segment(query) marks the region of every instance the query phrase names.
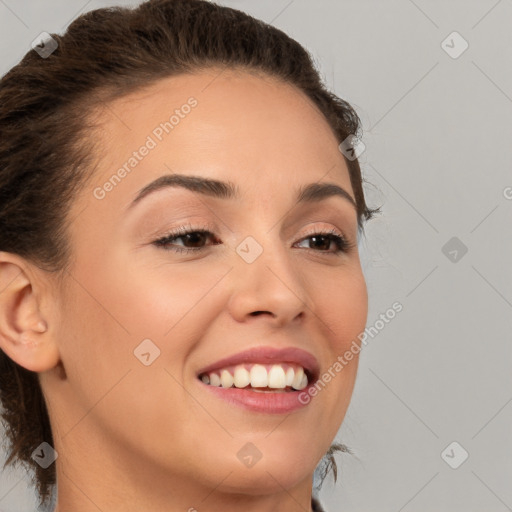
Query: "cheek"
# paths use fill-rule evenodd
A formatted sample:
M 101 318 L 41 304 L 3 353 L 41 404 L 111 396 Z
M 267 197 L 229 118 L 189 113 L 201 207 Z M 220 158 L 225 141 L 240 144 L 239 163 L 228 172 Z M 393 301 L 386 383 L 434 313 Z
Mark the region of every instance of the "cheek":
M 129 443 L 132 449 L 150 453 L 153 437 L 147 435 L 149 427 L 156 439 L 172 438 L 179 439 L 182 421 L 193 421 L 192 414 L 198 415 L 202 412 L 189 403 L 181 385 L 183 363 L 201 326 L 194 324 L 197 333 L 189 335 L 185 330 L 191 323 L 187 316 L 193 311 L 198 315 L 202 309 L 193 307 L 212 284 L 195 282 L 191 275 L 183 275 L 177 272 L 168 284 L 160 278 L 164 272 L 130 272 L 128 268 L 103 261 L 100 269 L 85 265 L 72 271 L 74 279 L 62 301 L 62 324 L 58 327 L 62 359 L 67 376 L 68 384 L 63 431 L 72 431 L 69 441 L 79 443 L 86 439 L 88 429 L 99 427 L 121 443 Z M 133 352 L 147 338 L 154 342 L 160 352 L 150 365 L 144 365 Z
M 361 270 L 357 265 L 352 269 L 344 269 L 336 279 L 326 279 L 322 286 L 316 287 L 314 301 L 316 308 L 315 313 L 320 319 L 319 325 L 323 331 L 327 343 L 323 359 L 324 363 L 323 372 L 320 376 L 321 383 L 317 383 L 318 392 L 317 396 L 323 404 L 318 416 L 324 416 L 325 423 L 334 435 L 342 422 L 350 401 L 356 377 L 361 343 L 358 337 L 364 330 L 366 325 L 368 309 L 368 299 L 366 283 Z
M 325 336 L 330 342 L 330 346 L 338 353 L 342 353 L 351 345 L 353 340 L 358 341 L 358 336 L 365 328 L 368 310 L 368 299 L 366 283 L 360 268 L 356 267 L 352 269 L 348 268 L 335 277 L 331 276 L 323 282 L 321 286 L 315 287 L 315 295 L 313 299 L 318 315 L 322 321 L 319 325 L 324 329 Z
M 108 252 L 108 259 L 102 258 L 82 264 L 78 274 L 82 282 L 86 282 L 88 291 L 103 307 L 103 314 L 108 313 L 110 317 L 111 329 L 116 329 L 134 342 L 138 339 L 149 338 L 165 342 L 176 331 L 181 329 L 192 320 L 200 319 L 206 305 L 203 301 L 214 286 L 229 268 L 208 268 L 203 265 L 191 263 L 187 264 L 171 263 L 178 260 L 170 254 L 168 263 L 164 254 L 158 258 L 141 255 L 133 254 L 120 244 L 119 250 L 113 249 Z

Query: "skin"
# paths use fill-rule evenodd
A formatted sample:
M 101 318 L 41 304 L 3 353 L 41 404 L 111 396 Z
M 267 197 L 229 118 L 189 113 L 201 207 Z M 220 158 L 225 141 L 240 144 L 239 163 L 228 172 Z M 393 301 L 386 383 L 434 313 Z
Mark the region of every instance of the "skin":
M 77 196 L 70 212 L 69 236 L 73 258 L 61 281 L 16 255 L 0 252 L 0 318 L 1 348 L 18 364 L 38 373 L 51 418 L 59 488 L 57 512 L 113 511 L 239 511 L 241 504 L 246 512 L 300 512 L 310 509 L 313 471 L 339 430 L 349 404 L 357 372 L 358 355 L 303 408 L 288 414 L 267 414 L 247 411 L 210 396 L 197 380 L 196 371 L 208 364 L 246 349 L 262 345 L 299 347 L 309 351 L 319 360 L 322 375 L 364 330 L 367 317 L 367 291 L 357 248 L 357 214 L 350 202 L 338 196 L 300 207 L 295 201 L 297 187 L 315 182 L 335 182 L 354 197 L 347 168 L 336 139 L 322 114 L 305 95 L 290 85 L 242 71 L 211 70 L 170 78 L 110 103 L 97 117 L 98 128 L 93 136 L 102 141 L 99 164 L 90 182 Z M 180 188 L 167 188 L 150 194 L 126 213 L 126 209 L 139 190 L 159 176 L 172 172 L 232 181 L 242 192 L 239 200 L 214 199 Z M 94 188 L 102 185 L 145 141 L 149 134 L 192 95 L 199 103 L 103 200 L 94 198 Z M 215 237 L 199 240 L 202 251 L 180 254 L 154 246 L 152 242 L 183 224 L 210 228 Z M 336 255 L 334 242 L 315 245 L 309 234 L 335 228 L 356 245 Z M 250 265 L 236 253 L 237 246 L 250 235 L 263 247 L 263 253 Z M 146 367 L 134 355 L 135 348 L 147 337 L 159 348 L 161 355 Z M 249 441 L 263 454 L 258 463 L 249 469 L 235 455 Z M 186 239 L 177 238 L 174 245 L 193 247 Z

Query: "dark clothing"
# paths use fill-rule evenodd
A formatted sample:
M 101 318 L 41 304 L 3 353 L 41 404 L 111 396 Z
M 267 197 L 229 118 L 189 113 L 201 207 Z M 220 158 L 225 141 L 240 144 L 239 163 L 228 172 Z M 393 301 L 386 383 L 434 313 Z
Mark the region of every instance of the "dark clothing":
M 325 512 L 323 508 L 321 507 L 320 503 L 316 498 L 312 498 L 311 507 L 312 505 L 312 511 L 315 512 Z

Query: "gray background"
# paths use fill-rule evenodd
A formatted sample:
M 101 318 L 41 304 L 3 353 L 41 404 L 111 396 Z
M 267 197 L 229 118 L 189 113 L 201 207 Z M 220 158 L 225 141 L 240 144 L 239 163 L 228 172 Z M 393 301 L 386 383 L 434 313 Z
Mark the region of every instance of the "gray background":
M 369 326 L 397 300 L 404 309 L 369 342 L 361 354 L 360 368 L 353 399 L 338 437 L 354 451 L 356 456 L 338 455 L 339 479 L 335 486 L 329 476 L 320 494 L 328 511 L 360 512 L 501 511 L 512 510 L 512 388 L 511 384 L 512 324 L 512 199 L 511 157 L 512 149 L 512 1 L 313 0 L 226 0 L 219 3 L 245 11 L 279 27 L 307 47 L 318 62 L 326 81 L 338 95 L 353 104 L 363 120 L 365 151 L 360 157 L 371 207 L 383 204 L 383 214 L 367 224 L 361 253 L 370 296 Z M 61 0 L 33 1 L 0 0 L 0 58 L 2 75 L 30 49 L 31 41 L 43 31 L 60 33 L 80 12 L 115 4 L 110 1 Z M 36 509 L 27 476 L 21 471 L 2 474 L 0 481 L 0 511 L 7 512 L 31 511 Z M 458 52 L 462 44 L 452 37 L 441 43 L 455 30 L 470 44 L 467 50 L 455 59 L 445 51 Z M 460 464 L 463 449 L 470 455 L 456 470 L 449 466 Z M 453 236 L 457 245 L 442 249 Z M 453 449 L 444 450 L 455 440 L 459 444 Z M 134 5 L 138 2 L 120 2 L 116 5 Z

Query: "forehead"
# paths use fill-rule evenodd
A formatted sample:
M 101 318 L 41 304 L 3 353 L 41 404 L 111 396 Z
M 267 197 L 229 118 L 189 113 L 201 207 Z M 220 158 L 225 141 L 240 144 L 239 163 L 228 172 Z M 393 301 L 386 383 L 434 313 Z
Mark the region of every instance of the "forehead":
M 218 157 L 248 157 L 262 159 L 262 151 L 267 151 L 267 157 L 280 155 L 298 159 L 323 153 L 342 161 L 335 136 L 326 119 L 316 106 L 304 93 L 294 86 L 263 74 L 231 69 L 218 69 L 214 68 L 193 74 L 180 75 L 163 79 L 141 90 L 104 105 L 98 122 L 107 142 L 115 144 L 116 153 L 128 154 L 143 143 L 149 135 L 156 138 L 156 142 L 178 157 L 183 153 L 194 152 L 199 148 Z
M 164 174 L 175 173 L 210 177 L 239 184 L 244 194 L 260 197 L 263 190 L 266 200 L 289 193 L 294 193 L 303 184 L 322 180 L 331 182 L 336 181 L 348 191 L 352 191 L 347 167 L 338 147 L 337 139 L 324 116 L 309 98 L 294 86 L 264 75 L 235 70 L 210 69 L 202 72 L 166 78 L 128 95 L 104 104 L 96 118 L 98 129 L 95 135 L 100 144 L 99 167 L 93 178 L 91 188 L 102 184 L 124 166 L 123 180 L 107 197 L 111 208 L 123 210 L 141 188 Z M 142 158 L 133 156 L 143 146 L 152 148 Z M 95 207 L 103 208 L 107 201 L 93 201 L 88 190 L 88 202 L 96 202 Z

